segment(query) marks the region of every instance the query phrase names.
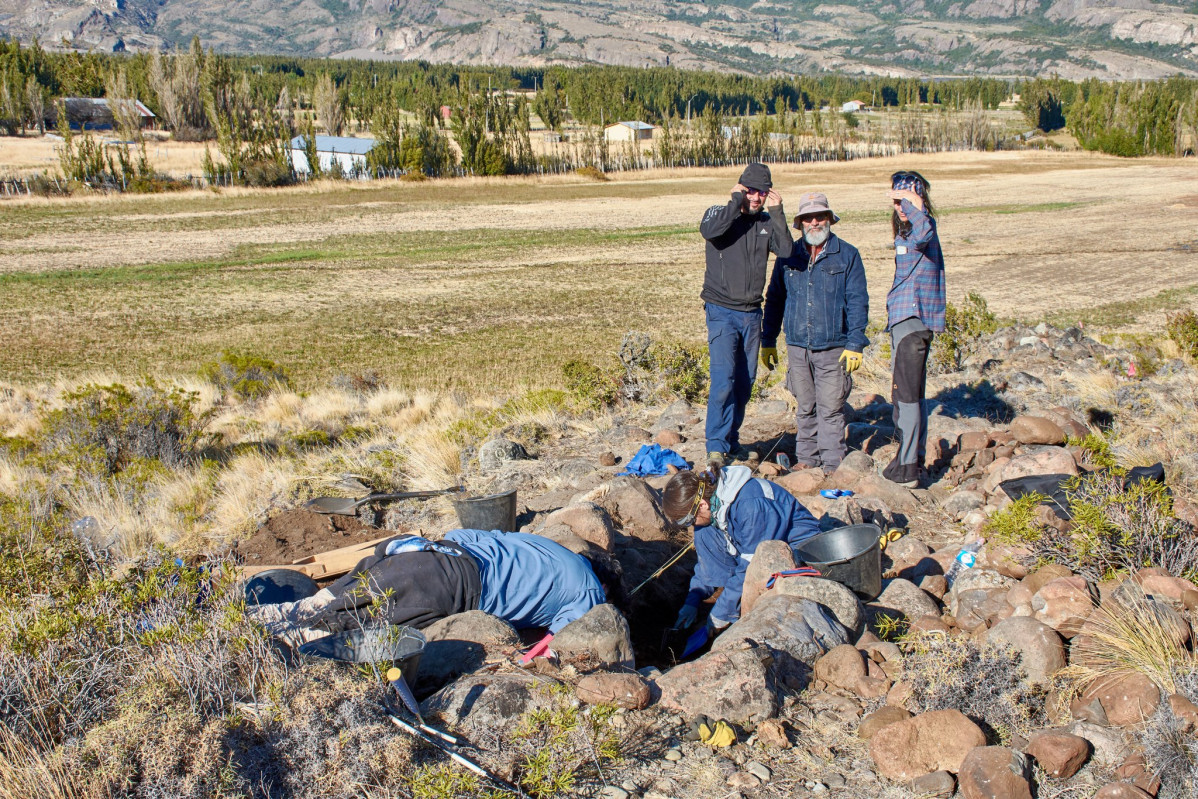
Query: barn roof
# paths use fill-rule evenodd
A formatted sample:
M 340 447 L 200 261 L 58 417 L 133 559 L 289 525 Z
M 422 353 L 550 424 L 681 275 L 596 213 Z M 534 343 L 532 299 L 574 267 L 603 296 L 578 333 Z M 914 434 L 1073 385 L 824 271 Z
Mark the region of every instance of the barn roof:
M 376 140 L 371 138 L 341 137 L 315 135 L 315 141 L 317 152 L 332 152 L 344 154 L 366 155 L 375 145 Z M 291 140 L 291 148 L 296 149 L 305 149 L 305 136 L 298 135 Z

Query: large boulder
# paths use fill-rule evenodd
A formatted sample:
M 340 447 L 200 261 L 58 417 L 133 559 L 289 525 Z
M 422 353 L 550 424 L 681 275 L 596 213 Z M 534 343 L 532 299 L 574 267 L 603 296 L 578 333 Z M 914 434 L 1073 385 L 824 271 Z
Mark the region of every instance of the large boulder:
M 796 568 L 793 553 L 787 541 L 765 541 L 758 545 L 746 571 L 741 600 L 741 615 L 746 615 L 751 612 L 758 599 L 766 590 L 766 585 L 772 574 Z
M 771 592 L 785 596 L 812 600 L 830 611 L 835 618 L 855 637 L 860 634 L 864 620 L 864 613 L 862 604 L 853 591 L 840 583 L 822 578 L 804 577 L 789 577 L 778 580 Z
M 422 714 L 452 726 L 460 726 L 467 722 L 483 729 L 506 729 L 527 711 L 549 706 L 551 694 L 548 688 L 557 682 L 538 675 L 523 673 L 489 674 L 482 673 L 464 676 L 421 702 Z
M 517 442 L 502 438 L 494 438 L 483 443 L 480 447 L 478 453 L 479 467 L 484 470 L 493 470 L 502 467 L 505 463 L 516 460 L 523 460 L 528 458 L 528 454 L 522 445 Z
M 424 649 L 417 678 L 413 690 L 418 696 L 426 696 L 462 675 L 476 671 L 486 662 L 488 654 L 497 657 L 507 648 L 517 648 L 521 641 L 515 630 L 505 621 L 482 611 L 474 610 L 440 619 L 423 630 L 427 643 Z
M 940 605 L 933 597 L 913 583 L 904 579 L 897 578 L 884 581 L 883 592 L 870 604 L 875 607 L 897 611 L 910 620 L 927 615 L 940 616 Z
M 628 709 L 639 709 L 649 706 L 651 699 L 651 693 L 649 685 L 642 676 L 636 673 L 623 673 L 601 672 L 584 676 L 577 684 L 576 694 L 580 700 L 588 704 L 605 703 Z
M 567 625 L 557 633 L 551 645 L 561 660 L 584 659 L 604 667 L 622 667 L 635 670 L 635 662 L 628 623 L 620 612 L 611 604 L 603 604 L 593 608 L 577 620 Z
M 867 676 L 868 672 L 865 658 L 857 648 L 849 644 L 844 644 L 833 648 L 826 654 L 815 661 L 814 668 L 815 677 L 835 687 L 847 690 L 854 690 L 863 677 Z
M 666 710 L 682 714 L 685 719 L 700 715 L 724 719 L 735 724 L 754 724 L 774 716 L 778 707 L 768 667 L 771 655 L 763 648 L 751 647 L 746 649 L 710 652 L 694 661 L 675 666 L 656 680 L 661 696 L 659 705 Z
M 562 525 L 568 528 L 581 539 L 608 552 L 612 551 L 615 533 L 611 518 L 603 508 L 593 502 L 578 502 L 550 513 L 544 520 L 543 527 Z
M 959 711 L 950 709 L 923 713 L 887 726 L 884 735 L 874 735 L 870 742 L 870 753 L 881 775 L 894 781 L 908 781 L 927 773 L 940 770 L 957 773 L 967 754 L 973 749 L 986 744 L 985 735 L 976 724 Z
M 1028 778 L 1030 771 L 1026 756 L 1019 752 L 1003 746 L 979 746 L 968 753 L 962 763 L 958 775 L 959 790 L 964 799 L 1032 799 L 1031 787 Z
M 788 665 L 785 658 L 778 656 L 783 654 L 810 667 L 823 654 L 835 647 L 849 642 L 849 633 L 833 616 L 830 612 L 813 601 L 779 594 L 771 594 L 760 600 L 752 612 L 732 625 L 716 638 L 711 651 L 728 651 L 756 644 L 767 647 L 776 658 L 780 667 L 784 668 Z
M 1067 664 L 1063 640 L 1051 627 L 1031 617 L 1010 617 L 1000 621 L 986 632 L 986 638 L 990 643 L 1000 646 L 1011 646 L 1021 654 L 1021 661 L 1029 679 L 1035 682 L 1043 682 Z
M 1077 634 L 1094 608 L 1093 596 L 1085 579 L 1079 576 L 1069 576 L 1052 580 L 1039 589 L 1032 598 L 1031 605 L 1037 619 L 1047 624 L 1066 638 L 1071 638 Z
M 1055 474 L 1064 475 L 1078 475 L 1079 469 L 1071 453 L 1063 447 L 1045 446 L 1030 452 L 1015 456 L 1000 469 L 998 482 L 1002 482 L 1026 476 Z
M 808 468 L 804 469 L 797 469 L 776 478 L 774 482 L 795 496 L 803 496 L 815 493 L 824 482 L 825 476 L 820 468 Z
M 662 512 L 657 495 L 644 481 L 630 476 L 622 476 L 614 479 L 608 486 L 608 490 L 594 500 L 618 520 L 625 533 L 634 535 L 644 540 L 667 540 L 669 524 Z
M 1156 685 L 1144 675 L 1137 673 L 1129 673 L 1121 675 L 1099 679 L 1084 692 L 1080 700 L 1083 703 L 1095 698 L 1100 702 L 1109 722 L 1113 726 L 1122 726 L 1138 724 L 1154 714 L 1161 700 L 1161 694 Z
M 1034 416 L 1019 416 L 1012 420 L 1009 426 L 1010 433 L 1022 444 L 1039 444 L 1056 445 L 1063 444 L 1065 440 L 1065 434 L 1059 425 L 1050 419 Z

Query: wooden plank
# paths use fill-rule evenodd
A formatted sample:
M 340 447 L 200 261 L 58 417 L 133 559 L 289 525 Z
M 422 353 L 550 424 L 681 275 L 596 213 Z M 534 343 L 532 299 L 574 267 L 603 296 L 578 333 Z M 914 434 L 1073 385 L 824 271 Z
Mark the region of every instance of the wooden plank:
M 243 566 L 240 571 L 246 579 L 269 569 L 292 569 L 307 575 L 316 580 L 332 579 L 348 573 L 358 562 L 369 554 L 380 543 L 401 534 L 394 532 L 382 537 L 311 555 L 288 564 Z M 420 530 L 405 533 L 411 535 L 422 535 Z
M 367 541 L 360 542 L 324 552 L 310 555 L 291 562 L 296 565 L 317 563 L 332 558 L 336 558 L 347 553 L 357 553 L 367 549 L 372 549 L 380 543 L 398 535 L 398 533 L 391 533 L 385 536 Z

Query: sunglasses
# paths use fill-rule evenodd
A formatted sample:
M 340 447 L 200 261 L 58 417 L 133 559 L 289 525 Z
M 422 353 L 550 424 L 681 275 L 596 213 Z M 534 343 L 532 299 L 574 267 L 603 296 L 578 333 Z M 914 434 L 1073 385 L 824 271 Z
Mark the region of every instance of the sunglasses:
M 702 489 L 697 493 L 694 501 L 687 515 L 680 519 L 674 522 L 677 527 L 687 527 L 694 523 L 696 517 L 704 498 Z
M 746 188 L 746 195 L 755 196 L 759 196 L 764 197 L 768 195 L 768 190 L 759 190 L 750 188 Z
M 916 172 L 900 171 L 892 174 L 891 178 L 892 190 L 910 190 L 921 196 L 924 194 L 924 188 L 927 183 L 925 179 Z

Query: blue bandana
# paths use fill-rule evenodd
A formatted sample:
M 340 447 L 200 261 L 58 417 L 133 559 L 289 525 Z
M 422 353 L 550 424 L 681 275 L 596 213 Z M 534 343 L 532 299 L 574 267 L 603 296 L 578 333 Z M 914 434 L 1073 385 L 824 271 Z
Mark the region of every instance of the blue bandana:
M 919 178 L 912 175 L 903 175 L 894 179 L 892 183 L 892 190 L 898 191 L 903 190 L 910 190 L 921 196 L 923 195 L 923 185 Z

